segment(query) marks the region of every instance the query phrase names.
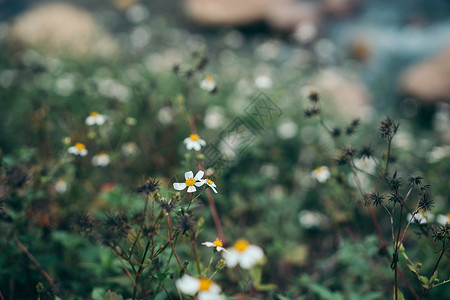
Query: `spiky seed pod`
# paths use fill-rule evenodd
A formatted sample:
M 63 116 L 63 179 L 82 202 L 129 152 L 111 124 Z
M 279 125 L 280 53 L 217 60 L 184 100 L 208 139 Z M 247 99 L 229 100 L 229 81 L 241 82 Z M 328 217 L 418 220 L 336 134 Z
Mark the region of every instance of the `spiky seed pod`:
M 159 180 L 153 179 L 154 178 L 149 178 L 143 185 L 139 186 L 136 190 L 137 193 L 141 193 L 149 195 L 150 194 L 158 190 L 160 185 Z
M 195 224 L 195 222 L 192 216 L 193 215 L 187 214 L 184 215 L 179 217 L 178 221 L 177 228 L 183 235 L 187 234 L 191 234 L 193 232 Z
M 419 209 L 421 209 L 425 211 L 430 211 L 431 209 L 434 205 L 434 201 L 431 197 L 428 192 L 424 192 L 426 193 L 423 193 L 419 201 Z
M 308 98 L 311 102 L 316 103 L 320 100 L 319 94 L 318 91 L 314 90 L 311 90 L 308 95 Z
M 412 186 L 417 185 L 421 185 L 423 177 L 419 176 L 415 177 L 410 177 L 409 181 Z
M 368 197 L 372 199 L 372 203 L 375 207 L 376 206 L 383 204 L 384 196 L 383 196 L 378 193 L 370 193 Z
M 360 151 L 359 152 L 360 158 L 369 158 L 373 157 L 374 152 L 373 148 L 369 145 L 363 145 Z

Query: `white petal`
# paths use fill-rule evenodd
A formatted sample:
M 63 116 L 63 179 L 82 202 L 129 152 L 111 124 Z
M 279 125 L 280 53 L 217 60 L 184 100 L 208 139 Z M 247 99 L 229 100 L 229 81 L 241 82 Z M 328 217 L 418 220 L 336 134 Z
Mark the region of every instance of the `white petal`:
M 195 192 L 196 190 L 195 186 L 189 186 L 188 190 L 186 191 L 190 193 L 192 192 Z
M 191 171 L 189 171 L 185 173 L 185 178 L 186 180 L 190 178 L 193 178 L 193 172 Z
M 71 154 L 75 154 L 79 151 L 78 150 L 76 147 L 72 146 L 68 148 L 68 152 Z
M 177 287 L 182 293 L 190 295 L 194 295 L 198 292 L 200 284 L 200 280 L 196 278 L 192 277 L 188 275 L 184 275 L 182 278 L 176 281 L 176 285 Z
M 199 139 L 198 142 L 200 145 L 205 146 L 206 144 L 206 143 L 203 139 Z
M 260 260 L 264 257 L 264 254 L 261 248 L 257 246 L 253 245 L 249 245 L 246 250 L 242 253 L 241 254 L 239 258 L 239 265 L 244 269 L 248 269 L 252 268 L 255 263 Z
M 208 186 L 216 193 L 218 193 L 216 189 L 215 188 L 215 184 L 211 185 Z
M 94 119 L 92 116 L 88 116 L 90 117 L 87 117 L 85 121 L 86 125 L 91 126 L 95 124 L 95 120 Z
M 209 292 L 213 293 L 218 294 L 221 292 L 221 287 L 214 283 L 212 283 L 209 289 Z
M 258 246 L 254 245 L 249 245 L 246 250 L 245 253 L 247 253 L 256 259 L 257 261 L 262 259 L 264 257 L 264 253 L 262 249 Z
M 174 189 L 178 190 L 182 190 L 186 188 L 186 184 L 184 183 L 173 183 L 173 185 Z
M 225 259 L 227 267 L 232 268 L 236 266 L 239 260 L 239 253 L 235 250 L 228 250 L 222 254 L 224 259 Z
M 221 295 L 219 293 L 209 292 L 200 292 L 198 295 L 198 300 L 224 300 L 225 298 Z
M 207 247 L 216 247 L 216 245 L 214 243 L 210 242 L 205 242 L 201 244 Z
M 219 252 L 223 251 L 227 252 L 227 250 L 225 248 L 218 246 L 217 245 L 216 250 Z
M 204 171 L 200 170 L 201 171 L 198 171 L 194 178 L 196 181 L 200 181 L 198 180 L 202 179 L 203 175 L 204 175 Z
M 196 142 L 195 142 L 193 143 L 192 144 L 192 148 L 196 151 L 197 151 L 201 150 L 201 146 L 200 143 Z
M 252 256 L 248 255 L 241 255 L 239 258 L 239 263 L 240 267 L 244 269 L 248 269 L 252 268 L 256 261 Z
M 80 150 L 79 155 L 82 156 L 86 156 L 88 153 L 89 152 L 85 149 L 81 149 L 83 150 Z
M 103 125 L 104 124 L 106 120 L 104 116 L 102 115 L 98 115 L 97 118 L 97 122 L 95 122 L 99 125 Z
M 195 186 L 200 187 L 206 183 L 203 181 L 197 181 L 196 183 L 195 181 Z

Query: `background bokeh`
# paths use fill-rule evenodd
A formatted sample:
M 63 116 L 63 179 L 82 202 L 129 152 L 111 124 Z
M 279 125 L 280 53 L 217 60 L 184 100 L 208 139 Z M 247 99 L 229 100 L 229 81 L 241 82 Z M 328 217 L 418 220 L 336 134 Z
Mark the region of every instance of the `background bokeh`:
M 245 117 L 244 111 L 262 91 L 282 111 L 267 128 L 255 134 L 255 140 L 243 151 L 222 153 L 233 158 L 233 164 L 215 176 L 219 192 L 215 200 L 228 240 L 244 237 L 263 248 L 268 258 L 263 274 L 264 282 L 276 284 L 277 289 L 265 296 L 273 299 L 385 299 L 392 294 L 392 273 L 389 260 L 379 253 L 380 243 L 366 207 L 358 202 L 359 198 L 350 169 L 336 165 L 339 148 L 317 121 L 305 117 L 304 111 L 309 105 L 307 95 L 313 88 L 320 93 L 322 113 L 325 124 L 343 129 L 354 118 L 360 118 L 361 126 L 354 135 L 342 139 L 356 148 L 370 144 L 380 160 L 387 145 L 379 137 L 378 122 L 388 114 L 401 125 L 393 143 L 394 167 L 405 181 L 412 175 L 424 177 L 424 181 L 432 186 L 435 205 L 428 217 L 428 224 L 436 224 L 437 216 L 449 214 L 450 171 L 450 1 L 397 1 L 329 0 L 316 1 L 240 0 L 139 1 L 135 0 L 59 1 L 0 0 L 0 152 L 2 172 L 0 203 L 8 212 L 0 214 L 1 249 L 0 264 L 0 289 L 5 299 L 37 299 L 36 284 L 45 280 L 14 242 L 16 235 L 54 279 L 64 299 L 102 299 L 108 288 L 130 298 L 130 286 L 118 260 L 101 244 L 80 234 L 74 229 L 72 215 L 85 212 L 100 218 L 111 211 L 120 210 L 131 214 L 142 206 L 142 199 L 133 192 L 149 176 L 161 179 L 163 192 L 173 194 L 172 184 L 192 167 L 193 154 L 186 151 L 182 141 L 190 134 L 189 113 L 194 114 L 198 132 L 207 142 L 215 140 L 237 117 Z M 409 257 L 423 264 L 424 272 L 432 270 L 436 259 L 435 249 L 419 226 L 413 223 L 405 243 Z M 215 240 L 216 234 L 206 199 L 200 198 L 196 212 L 206 219 L 201 240 Z M 237 295 L 235 275 L 225 272 L 217 277 L 227 295 Z M 89 151 L 87 157 L 70 157 L 66 150 L 77 142 L 84 143 Z M 315 168 L 323 165 L 330 167 L 331 177 L 323 184 L 310 174 Z M 94 111 L 107 117 L 103 126 L 86 126 L 85 119 Z M 381 209 L 375 211 L 388 241 L 390 233 L 389 217 Z M 200 81 L 211 75 L 217 84 L 217 92 L 211 93 L 200 88 Z M 429 299 L 450 299 L 445 284 L 429 293 Z M 104 150 L 111 160 L 103 167 L 91 159 Z M 442 281 L 450 276 L 449 260 L 445 257 L 440 268 Z M 408 281 L 419 291 L 420 285 L 403 264 Z M 365 178 L 364 189 L 369 193 L 376 183 L 370 178 Z M 208 63 L 194 72 L 194 66 L 205 57 Z M 192 254 L 180 245 L 180 253 L 188 260 Z M 401 284 L 407 299 L 411 296 Z

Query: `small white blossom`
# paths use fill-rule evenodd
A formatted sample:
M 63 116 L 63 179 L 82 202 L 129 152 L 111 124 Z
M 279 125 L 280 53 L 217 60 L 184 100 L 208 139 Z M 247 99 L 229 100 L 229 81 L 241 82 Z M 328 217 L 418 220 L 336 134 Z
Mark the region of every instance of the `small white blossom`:
M 194 295 L 198 293 L 198 300 L 221 300 L 226 299 L 220 295 L 221 289 L 218 285 L 213 282 L 212 280 L 204 278 L 195 278 L 191 276 L 187 275 L 182 275 L 184 276 L 176 281 L 176 286 L 182 293 L 190 295 Z
M 426 159 L 427 157 L 428 162 L 433 163 L 439 162 L 441 160 L 449 156 L 450 156 L 450 146 L 446 145 L 442 146 L 438 146 L 434 147 L 431 151 L 426 154 Z
M 93 156 L 91 161 L 94 166 L 104 167 L 110 164 L 110 157 L 108 153 L 104 152 L 101 152 Z
M 434 215 L 430 213 L 427 213 L 417 212 L 411 222 L 412 223 L 423 224 L 427 224 L 428 221 L 433 219 L 434 217 Z M 409 213 L 407 214 L 407 218 L 408 222 L 411 218 L 413 214 Z
M 222 241 L 217 238 L 216 239 L 214 242 L 209 242 L 207 241 L 201 244 L 209 248 L 212 247 L 214 247 L 218 252 L 225 251 L 226 251 L 224 247 L 223 249 L 223 245 Z
M 206 145 L 206 142 L 202 139 L 196 134 L 191 134 L 188 138 L 184 139 L 184 143 L 185 143 L 188 150 L 195 149 L 193 150 L 198 151 L 202 148 L 201 147 Z
M 441 225 L 444 226 L 448 223 L 450 224 L 450 212 L 449 214 L 443 215 L 444 214 L 439 214 L 436 218 L 436 222 Z
M 252 245 L 246 240 L 240 239 L 234 244 L 232 248 L 228 248 L 227 251 L 222 254 L 226 262 L 227 267 L 232 268 L 238 265 L 244 269 L 249 269 L 253 267 L 256 263 L 264 258 L 264 253 L 262 249 L 258 246 Z
M 123 155 L 129 157 L 134 155 L 138 153 L 139 151 L 138 145 L 136 143 L 132 142 L 127 142 L 121 146 L 121 151 Z
M 201 186 L 205 183 L 202 179 L 204 172 L 202 171 L 198 171 L 194 178 L 193 171 L 189 171 L 185 173 L 185 178 L 187 180 L 183 183 L 173 183 L 173 185 L 174 189 L 178 190 L 182 190 L 188 187 L 187 192 L 191 193 L 196 191 L 196 187 L 200 187 Z
M 254 81 L 256 86 L 261 89 L 268 89 L 272 87 L 273 82 L 271 78 L 268 75 L 262 74 L 256 77 Z
M 208 179 L 203 179 L 203 184 L 205 184 L 205 183 L 216 193 L 217 193 L 216 186 L 216 185 L 211 179 L 207 178 Z
M 68 151 L 70 154 L 82 156 L 86 156 L 88 152 L 84 144 L 80 143 L 76 143 L 75 145 L 68 148 Z
M 325 182 L 329 179 L 331 174 L 328 167 L 326 166 L 322 166 L 318 167 L 311 172 L 312 176 L 317 179 L 320 183 L 324 183 Z
M 92 112 L 85 120 L 86 125 L 91 126 L 98 125 L 102 125 L 104 124 L 106 120 L 105 116 L 100 114 L 96 112 Z
M 327 221 L 325 216 L 321 213 L 307 210 L 303 210 L 305 211 L 300 212 L 299 216 L 298 216 L 300 224 L 305 228 L 309 229 L 314 228 L 320 227 L 326 224 Z
M 317 37 L 318 33 L 318 31 L 317 27 L 314 23 L 310 22 L 302 22 L 297 25 L 293 34 L 295 40 L 301 43 L 308 43 L 310 42 Z
M 55 189 L 57 193 L 62 194 L 63 194 L 67 191 L 68 187 L 67 181 L 61 178 L 57 180 L 54 186 Z
M 208 76 L 200 82 L 200 87 L 204 90 L 208 91 L 209 92 L 214 92 L 216 89 L 216 83 L 213 77 L 212 76 Z

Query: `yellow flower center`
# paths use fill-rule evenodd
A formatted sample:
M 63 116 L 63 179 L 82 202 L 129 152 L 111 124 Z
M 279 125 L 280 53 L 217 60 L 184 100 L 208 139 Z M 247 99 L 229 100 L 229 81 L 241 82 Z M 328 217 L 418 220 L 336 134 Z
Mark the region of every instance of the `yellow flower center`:
M 447 216 L 446 217 L 450 219 L 450 213 L 449 213 L 445 215 Z
M 76 142 L 75 147 L 77 150 L 81 150 L 85 149 L 85 145 L 81 143 L 77 143 Z
M 320 173 L 324 171 L 324 167 L 318 167 L 314 170 L 318 173 Z
M 214 182 L 208 178 L 209 179 L 206 179 L 207 184 L 211 185 L 215 183 Z
M 98 117 L 96 116 L 100 115 L 96 112 L 92 112 L 90 115 L 90 116 L 94 117 Z
M 222 241 L 217 238 L 216 239 L 216 240 L 212 243 L 218 247 L 223 247 L 223 245 Z
M 239 239 L 241 240 L 236 241 L 234 245 L 234 247 L 237 251 L 242 252 L 246 250 L 249 245 L 250 245 L 248 241 L 243 239 Z
M 209 82 L 213 82 L 214 80 L 214 78 L 212 76 L 208 76 L 204 79 Z
M 194 185 L 196 181 L 194 178 L 188 178 L 185 183 L 187 187 L 188 186 L 194 186 Z
M 209 291 L 210 288 L 212 284 L 212 281 L 208 279 L 200 279 L 199 291 Z
M 195 141 L 199 140 L 200 136 L 199 138 L 199 135 L 195 134 L 191 134 L 190 137 L 191 140 Z

